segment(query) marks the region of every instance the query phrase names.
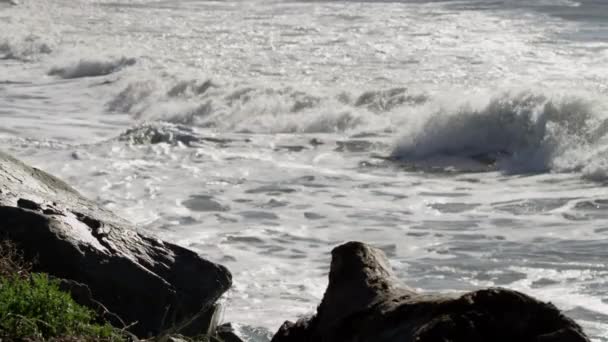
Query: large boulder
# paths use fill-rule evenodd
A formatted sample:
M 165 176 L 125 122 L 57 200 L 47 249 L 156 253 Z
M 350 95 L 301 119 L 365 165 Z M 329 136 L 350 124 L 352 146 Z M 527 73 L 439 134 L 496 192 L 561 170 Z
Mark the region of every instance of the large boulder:
M 207 332 L 213 319 L 217 299 L 231 286 L 231 274 L 226 268 L 202 258 L 194 252 L 137 231 L 127 222 L 82 196 L 78 192 L 62 181 L 38 169 L 31 167 L 0 151 L 0 237 L 12 241 L 25 252 L 27 257 L 36 259 L 34 271 L 44 272 L 65 280 L 62 285 L 85 303 L 95 303 L 112 313 L 105 316 L 115 322 L 118 318 L 127 325 L 135 324 L 128 329 L 140 337 L 154 335 L 168 329 L 190 335 Z
M 421 294 L 399 284 L 382 251 L 359 242 L 349 242 L 332 250 L 332 258 L 328 287 L 315 316 L 295 322 L 285 322 L 271 342 L 446 342 L 589 342 L 580 326 L 564 315 L 552 304 L 541 302 L 521 293 L 505 289 L 493 288 L 475 291 L 460 295 L 437 295 Z

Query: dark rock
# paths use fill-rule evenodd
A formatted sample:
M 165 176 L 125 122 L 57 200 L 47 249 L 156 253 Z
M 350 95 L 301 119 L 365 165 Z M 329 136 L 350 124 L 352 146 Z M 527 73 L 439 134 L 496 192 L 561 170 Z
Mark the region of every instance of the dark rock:
M 17 205 L 18 207 L 32 210 L 40 210 L 41 208 L 39 204 L 33 201 L 32 201 L 22 198 L 17 201 Z
M 218 325 L 217 331 L 217 335 L 221 341 L 226 342 L 243 342 L 243 340 L 236 334 L 234 329 L 230 323 L 226 323 L 219 326 Z
M 129 329 L 140 337 L 155 334 L 170 327 L 180 333 L 185 330 L 189 335 L 208 331 L 216 309 L 215 302 L 231 285 L 231 275 L 225 267 L 203 259 L 194 252 L 136 231 L 129 223 L 85 198 L 61 180 L 29 166 L 0 151 L 0 236 L 16 242 L 28 258 L 37 259 L 34 271 L 49 273 L 53 276 L 86 285 L 94 299 L 129 325 L 138 322 Z M 84 293 L 82 288 L 76 287 L 80 294 Z
M 236 141 L 232 139 L 212 137 L 201 136 L 192 128 L 185 125 L 157 122 L 152 122 L 139 125 L 129 129 L 122 133 L 117 139 L 120 141 L 124 141 L 134 145 L 143 145 L 164 143 L 172 145 L 176 145 L 181 144 L 188 147 L 199 146 L 206 142 L 223 146 Z M 242 143 L 247 141 L 243 138 Z
M 580 326 L 565 316 L 552 304 L 544 303 L 519 292 L 497 288 L 484 289 L 460 295 L 442 295 L 420 294 L 400 284 L 393 273 L 383 252 L 359 242 L 349 242 L 332 250 L 332 258 L 328 287 L 315 316 L 294 323 L 286 321 L 273 338 L 271 342 L 342 342 L 366 342 L 449 342 L 559 342 L 589 342 Z
M 60 279 L 59 288 L 65 292 L 70 293 L 71 297 L 79 304 L 87 307 L 93 310 L 104 322 L 108 322 L 113 325 L 119 327 L 128 326 L 120 317 L 110 311 L 102 304 L 94 299 L 90 289 L 87 285 L 72 280 Z
M 148 123 L 129 129 L 118 137 L 118 140 L 128 142 L 135 145 L 167 143 L 173 145 L 180 143 L 186 146 L 191 146 L 196 143 L 200 143 L 201 139 L 196 135 L 192 128 L 180 125 Z
M 320 139 L 316 138 L 313 138 L 309 140 L 309 144 L 313 146 L 317 146 L 325 144 Z

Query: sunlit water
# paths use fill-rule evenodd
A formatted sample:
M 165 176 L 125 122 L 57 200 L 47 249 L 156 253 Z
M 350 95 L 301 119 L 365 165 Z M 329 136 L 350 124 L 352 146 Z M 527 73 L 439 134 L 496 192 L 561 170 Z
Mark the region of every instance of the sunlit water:
M 459 1 L 353 2 L 82 0 L 20 0 L 16 6 L 0 1 L 0 136 L 3 149 L 68 181 L 87 196 L 138 224 L 140 228 L 188 247 L 231 268 L 235 285 L 226 296 L 225 321 L 238 322 L 250 338 L 266 339 L 286 320 L 313 312 L 325 290 L 330 248 L 347 240 L 361 240 L 382 248 L 405 283 L 422 291 L 461 291 L 487 286 L 506 286 L 549 300 L 580 322 L 595 341 L 608 341 L 608 5 L 605 1 Z

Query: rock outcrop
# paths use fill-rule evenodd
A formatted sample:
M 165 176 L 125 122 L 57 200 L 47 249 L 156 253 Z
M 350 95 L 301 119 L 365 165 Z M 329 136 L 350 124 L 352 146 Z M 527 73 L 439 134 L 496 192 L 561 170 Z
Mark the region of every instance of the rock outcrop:
M 206 333 L 213 319 L 217 300 L 231 285 L 231 274 L 225 267 L 208 261 L 191 251 L 137 231 L 127 222 L 85 198 L 64 182 L 40 170 L 31 167 L 0 151 L 0 237 L 11 240 L 25 252 L 26 256 L 36 259 L 34 271 L 44 272 L 65 280 L 66 289 L 75 291 L 74 295 L 84 301 L 109 311 L 105 316 L 115 323 L 119 316 L 126 325 L 135 324 L 129 329 L 139 337 L 153 335 L 167 329 L 187 335 Z
M 484 289 L 460 295 L 437 295 L 421 294 L 399 284 L 390 267 L 384 254 L 379 250 L 358 242 L 349 242 L 332 250 L 332 258 L 328 287 L 315 316 L 295 322 L 285 322 L 271 342 L 464 342 L 589 342 L 580 326 L 564 315 L 552 304 L 544 303 L 518 292 L 499 288 Z

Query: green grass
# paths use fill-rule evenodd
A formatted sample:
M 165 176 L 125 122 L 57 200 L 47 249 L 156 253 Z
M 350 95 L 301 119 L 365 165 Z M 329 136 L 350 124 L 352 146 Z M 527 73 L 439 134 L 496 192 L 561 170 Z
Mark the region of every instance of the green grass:
M 60 291 L 58 280 L 49 278 L 47 274 L 30 272 L 32 264 L 26 260 L 21 252 L 11 243 L 7 241 L 0 241 L 0 341 L 43 341 L 47 340 L 60 341 L 125 341 L 122 332 L 106 323 L 99 323 L 96 319 L 96 314 L 91 310 L 76 303 L 68 293 Z
M 12 341 L 45 342 L 122 342 L 130 340 L 131 335 L 106 323 L 100 322 L 93 311 L 76 303 L 69 294 L 59 289 L 59 281 L 43 273 L 31 273 L 32 262 L 28 261 L 20 250 L 7 240 L 0 239 L 0 342 Z M 187 337 L 179 336 L 184 340 L 190 342 L 222 342 L 216 337 L 200 335 L 196 337 Z M 154 342 L 164 342 L 168 341 L 170 330 L 163 334 L 143 341 Z
M 82 337 L 82 339 L 116 341 L 122 338 L 114 328 L 107 324 L 100 325 L 95 323 L 95 314 L 90 310 L 77 304 L 68 294 L 59 290 L 58 281 L 49 279 L 47 274 L 34 274 L 27 277 L 13 277 L 0 279 L 0 333 L 4 338 L 19 339 L 46 339 L 56 337 Z

